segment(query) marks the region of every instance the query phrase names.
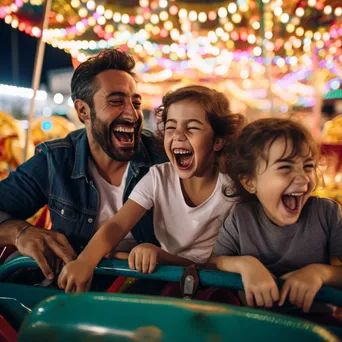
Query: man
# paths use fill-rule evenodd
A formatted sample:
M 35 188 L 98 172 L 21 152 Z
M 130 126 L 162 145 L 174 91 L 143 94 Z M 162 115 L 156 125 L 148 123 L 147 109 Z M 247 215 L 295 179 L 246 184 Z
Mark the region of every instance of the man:
M 85 124 L 85 128 L 71 133 L 65 138 L 43 143 L 37 146 L 35 156 L 20 166 L 4 180 L 0 184 L 0 246 L 15 245 L 20 253 L 35 259 L 46 278 L 52 279 L 51 254 L 67 262 L 75 257 L 74 249 L 80 251 L 103 222 L 116 213 L 128 197 L 134 186 L 148 171 L 151 165 L 166 161 L 151 133 L 147 131 L 142 131 L 143 117 L 141 105 L 141 96 L 138 92 L 133 69 L 136 63 L 132 57 L 117 49 L 103 50 L 99 55 L 84 62 L 75 70 L 71 83 L 72 100 L 80 120 Z M 150 211 L 133 229 L 124 241 L 128 246 L 123 246 L 122 250 L 129 249 L 137 243 L 146 242 L 157 243 L 153 233 L 152 215 Z M 31 226 L 25 220 L 46 204 L 50 207 L 52 230 L 50 231 Z

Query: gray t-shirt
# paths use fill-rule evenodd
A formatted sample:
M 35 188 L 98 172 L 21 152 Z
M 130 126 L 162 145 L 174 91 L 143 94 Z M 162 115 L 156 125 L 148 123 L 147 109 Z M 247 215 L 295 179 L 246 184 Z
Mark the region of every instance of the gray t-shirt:
M 227 218 L 221 228 L 214 250 L 215 255 L 243 256 L 247 255 L 256 257 L 277 277 L 288 272 L 293 271 L 314 263 L 330 264 L 331 258 L 336 257 L 342 261 L 342 215 L 340 205 L 331 199 L 315 197 L 310 197 L 305 205 L 298 220 L 295 224 L 282 227 L 276 225 L 269 220 L 259 202 L 241 203 L 236 205 L 232 212 Z

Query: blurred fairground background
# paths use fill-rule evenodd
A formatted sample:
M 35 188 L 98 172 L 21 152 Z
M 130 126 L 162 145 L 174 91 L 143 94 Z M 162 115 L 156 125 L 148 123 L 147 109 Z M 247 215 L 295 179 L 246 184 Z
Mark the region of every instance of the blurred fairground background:
M 135 56 L 136 70 L 141 80 L 139 85 L 143 98 L 146 127 L 154 129 L 153 109 L 160 104 L 162 95 L 168 91 L 189 84 L 203 84 L 224 92 L 230 100 L 232 110 L 243 114 L 250 120 L 265 117 L 290 117 L 308 126 L 321 146 L 324 183 L 318 187 L 317 193 L 342 201 L 342 4 L 341 0 L 232 0 L 228 1 L 188 0 L 45 0 L 0 0 L 0 21 L 1 55 L 8 55 L 0 62 L 0 178 L 6 177 L 8 172 L 33 154 L 35 145 L 41 141 L 65 136 L 68 132 L 82 126 L 75 114 L 70 96 L 70 82 L 74 67 L 103 48 L 119 47 Z M 23 71 L 31 63 L 29 86 L 22 87 Z M 34 50 L 28 49 L 34 43 Z

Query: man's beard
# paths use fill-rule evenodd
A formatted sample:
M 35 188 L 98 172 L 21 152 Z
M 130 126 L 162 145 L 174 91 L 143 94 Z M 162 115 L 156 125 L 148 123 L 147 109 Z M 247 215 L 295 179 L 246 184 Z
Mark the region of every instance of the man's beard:
M 140 138 L 141 131 L 142 127 L 142 118 L 139 118 L 134 124 L 119 118 L 113 121 L 109 126 L 104 123 L 96 117 L 96 113 L 94 109 L 91 109 L 91 131 L 94 138 L 96 142 L 100 145 L 102 149 L 111 159 L 123 162 L 130 161 L 134 156 L 137 150 Z M 134 127 L 134 143 L 133 147 L 122 147 L 113 145 L 113 127 L 119 124 L 124 125 L 128 127 Z

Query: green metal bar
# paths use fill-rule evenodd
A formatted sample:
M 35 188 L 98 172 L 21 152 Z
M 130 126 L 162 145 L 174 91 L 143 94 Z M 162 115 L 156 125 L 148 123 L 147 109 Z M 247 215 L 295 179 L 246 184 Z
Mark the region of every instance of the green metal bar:
M 179 282 L 184 271 L 184 268 L 176 266 L 170 266 L 158 265 L 152 274 L 144 274 L 134 270 L 130 270 L 127 261 L 123 260 L 103 259 L 96 268 L 95 274 L 101 274 L 119 276 L 126 276 L 140 278 L 144 279 L 159 280 L 171 282 Z M 227 288 L 235 290 L 242 290 L 244 289 L 240 274 L 224 272 L 203 269 L 198 271 L 199 279 L 201 285 L 210 287 L 210 286 Z M 0 266 L 0 281 L 3 281 L 12 273 L 19 269 L 31 267 L 39 268 L 36 262 L 32 258 L 21 256 L 11 260 Z M 328 287 L 322 287 L 316 296 L 316 300 L 340 306 L 342 306 L 342 291 Z M 284 282 L 283 280 L 277 279 L 276 282 L 280 288 Z

